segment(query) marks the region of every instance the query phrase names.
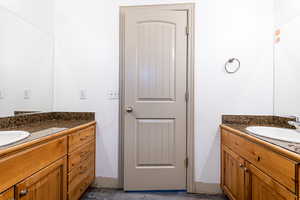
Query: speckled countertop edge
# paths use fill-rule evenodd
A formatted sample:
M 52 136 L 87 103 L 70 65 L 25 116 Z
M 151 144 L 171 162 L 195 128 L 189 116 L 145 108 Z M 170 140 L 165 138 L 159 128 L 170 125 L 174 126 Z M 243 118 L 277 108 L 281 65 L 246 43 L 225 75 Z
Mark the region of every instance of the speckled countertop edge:
M 52 121 L 56 120 L 57 121 L 61 120 L 65 121 L 72 120 L 79 120 L 77 121 L 84 120 L 91 120 L 89 121 L 95 120 L 95 113 L 91 112 L 47 112 L 43 113 L 36 113 L 26 114 L 14 116 L 0 118 L 0 131 L 1 129 L 10 128 L 16 128 L 24 126 L 28 126 L 30 124 L 42 123 L 46 121 Z
M 42 123 L 38 123 L 27 125 L 29 126 L 23 126 L 16 128 L 12 128 L 0 129 L 0 131 L 15 131 L 13 130 L 22 131 L 26 131 L 30 133 L 30 136 L 25 139 L 18 142 L 7 145 L 0 147 L 0 151 L 6 149 L 30 142 L 38 139 L 60 133 L 60 132 L 86 124 L 91 122 L 93 121 L 87 120 L 78 120 L 70 121 L 72 120 L 64 121 L 58 121 L 55 120 L 51 121 L 46 121 Z
M 300 156 L 300 145 L 299 143 L 287 142 L 269 138 L 267 137 L 259 136 L 253 133 L 246 130 L 247 127 L 252 126 L 265 126 L 283 128 L 287 128 L 292 129 L 294 128 L 287 123 L 288 121 L 292 121 L 295 119 L 290 118 L 275 116 L 261 116 L 239 115 L 223 115 L 222 118 L 222 125 L 226 126 L 239 131 L 247 135 L 248 135 L 277 146 L 297 154 Z
M 246 130 L 246 129 L 248 126 L 248 125 L 230 124 L 222 124 L 224 125 L 236 130 L 237 130 L 251 136 L 255 137 L 259 139 L 277 146 L 285 149 L 292 152 L 299 154 L 300 157 L 300 145 L 299 143 L 287 142 L 273 139 L 261 136 L 256 135 L 253 133 Z M 277 125 L 269 125 L 267 126 L 278 127 L 278 125 Z
M 32 134 L 25 139 L 18 142 L 7 145 L 0 148 L 0 153 L 9 149 L 18 147 L 27 143 L 35 141 L 43 138 L 49 136 L 55 135 L 55 134 L 59 135 L 61 132 L 70 130 L 77 127 L 87 124 L 95 122 L 95 113 L 86 113 L 64 112 L 52 112 L 50 113 L 38 113 L 26 115 L 17 116 L 13 117 L 0 118 L 0 131 L 14 131 L 12 130 L 26 131 Z

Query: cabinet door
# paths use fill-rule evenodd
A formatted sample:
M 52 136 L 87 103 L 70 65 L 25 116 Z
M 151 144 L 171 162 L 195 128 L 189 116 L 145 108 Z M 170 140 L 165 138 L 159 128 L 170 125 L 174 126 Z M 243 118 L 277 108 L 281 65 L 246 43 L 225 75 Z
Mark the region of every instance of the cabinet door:
M 246 170 L 245 179 L 246 197 L 247 195 L 246 200 L 296 200 L 297 198 L 293 193 L 288 190 L 283 186 L 273 179 L 258 169 L 253 165 L 249 163 L 246 163 Z
M 228 148 L 226 146 L 222 145 L 221 155 L 222 157 L 222 163 L 221 170 L 222 168 L 221 175 L 222 173 L 221 184 L 223 190 L 224 190 L 225 194 L 229 196 L 231 200 L 245 200 L 244 185 L 245 171 L 244 173 L 245 162 L 243 159 L 233 152 Z
M 6 191 L 0 194 L 0 200 L 14 200 L 14 188 L 10 188 L 12 189 L 9 189 Z
M 17 195 L 16 200 L 65 200 L 67 192 L 66 189 L 67 188 L 66 181 L 67 176 L 66 167 L 67 166 L 66 157 L 59 160 L 28 178 L 16 186 L 16 193 Z

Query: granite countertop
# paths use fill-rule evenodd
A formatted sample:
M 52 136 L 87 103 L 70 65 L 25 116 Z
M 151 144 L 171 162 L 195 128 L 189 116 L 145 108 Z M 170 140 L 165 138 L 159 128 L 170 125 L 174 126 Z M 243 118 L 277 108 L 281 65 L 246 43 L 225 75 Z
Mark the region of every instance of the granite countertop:
M 29 143 L 35 143 L 41 141 L 45 138 L 45 139 L 55 135 L 59 136 L 63 135 L 67 131 L 73 129 L 75 130 L 78 126 L 91 124 L 95 122 L 95 113 L 87 112 L 50 112 L 48 113 L 35 113 L 26 115 L 22 115 L 14 116 L 10 117 L 0 118 L 0 131 L 26 131 L 30 133 L 30 136 L 25 139 L 15 143 L 0 147 L 0 155 L 8 152 L 14 149 L 18 149 L 25 145 L 26 146 L 31 144 Z
M 254 125 L 240 124 L 221 124 L 223 125 L 239 131 L 251 136 L 259 139 L 272 144 L 280 147 L 292 152 L 296 153 L 300 155 L 300 145 L 299 143 L 287 142 L 278 140 L 256 135 L 253 133 L 246 130 L 246 129 L 248 126 L 252 126 Z M 283 127 L 277 124 L 267 124 L 265 126 L 274 127 L 285 128 L 287 127 Z M 264 126 L 265 125 L 258 125 L 260 126 Z

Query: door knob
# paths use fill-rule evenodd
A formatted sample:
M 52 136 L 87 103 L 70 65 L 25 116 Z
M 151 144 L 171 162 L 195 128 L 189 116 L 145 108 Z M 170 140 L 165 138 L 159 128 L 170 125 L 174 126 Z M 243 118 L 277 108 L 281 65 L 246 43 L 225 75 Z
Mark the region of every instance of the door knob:
M 132 113 L 133 111 L 133 107 L 127 107 L 126 110 L 127 113 Z

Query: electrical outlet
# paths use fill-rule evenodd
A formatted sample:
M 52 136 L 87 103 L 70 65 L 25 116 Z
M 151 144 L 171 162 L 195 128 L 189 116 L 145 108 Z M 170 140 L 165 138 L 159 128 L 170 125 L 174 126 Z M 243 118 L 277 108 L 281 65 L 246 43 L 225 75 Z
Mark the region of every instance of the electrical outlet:
M 29 89 L 24 89 L 24 99 L 27 100 L 31 98 L 31 90 Z
M 108 93 L 108 97 L 110 100 L 114 100 L 119 99 L 119 92 L 117 91 L 110 90 Z
M 87 90 L 85 89 L 80 89 L 80 99 L 83 100 L 87 99 Z

